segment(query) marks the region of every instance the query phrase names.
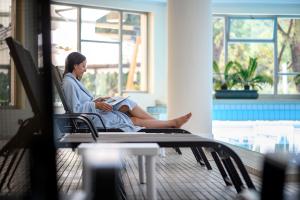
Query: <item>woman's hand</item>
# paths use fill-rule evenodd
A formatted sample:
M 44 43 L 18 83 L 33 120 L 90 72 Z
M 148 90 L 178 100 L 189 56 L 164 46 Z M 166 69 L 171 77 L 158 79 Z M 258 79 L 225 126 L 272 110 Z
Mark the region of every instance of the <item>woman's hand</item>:
M 104 111 L 108 112 L 112 111 L 112 106 L 111 105 L 104 102 L 98 101 L 96 102 L 95 103 L 95 107 L 98 109 L 100 109 Z
M 95 98 L 94 102 L 102 102 L 110 98 L 111 97 L 100 97 L 96 99 Z

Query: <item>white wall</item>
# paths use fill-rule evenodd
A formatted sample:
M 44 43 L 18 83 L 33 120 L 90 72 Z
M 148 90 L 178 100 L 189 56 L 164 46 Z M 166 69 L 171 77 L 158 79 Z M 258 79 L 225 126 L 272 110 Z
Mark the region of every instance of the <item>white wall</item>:
M 55 2 L 74 4 L 86 5 L 91 6 L 111 8 L 128 10 L 141 11 L 150 13 L 150 22 L 149 26 L 150 30 L 149 49 L 149 93 L 129 93 L 130 98 L 135 100 L 140 105 L 145 108 L 145 107 L 154 105 L 156 100 L 166 103 L 167 99 L 166 93 L 167 87 L 167 26 L 166 21 L 167 14 L 166 9 L 166 3 L 162 3 L 159 1 L 154 1 L 130 0 L 124 1 L 126 0 L 87 0 L 83 1 L 79 0 L 59 0 Z
M 158 99 L 166 103 L 167 95 L 167 18 L 167 8 L 166 4 L 167 0 L 84 0 L 86 1 L 78 0 L 57 0 L 57 2 L 80 4 L 95 6 L 144 11 L 152 13 L 151 15 L 152 21 L 151 25 L 150 52 L 150 74 L 151 76 L 149 86 L 150 84 L 150 94 L 130 94 L 131 97 L 136 100 L 144 106 L 148 106 L 153 105 L 155 100 Z M 212 0 L 212 7 L 213 13 L 244 14 L 254 13 L 257 14 L 300 14 L 300 0 Z M 15 133 L 19 126 L 17 121 L 20 119 L 25 119 L 32 116 L 31 108 L 27 105 L 25 109 L 1 109 L 0 114 L 0 129 L 1 135 L 8 135 L 11 133 Z

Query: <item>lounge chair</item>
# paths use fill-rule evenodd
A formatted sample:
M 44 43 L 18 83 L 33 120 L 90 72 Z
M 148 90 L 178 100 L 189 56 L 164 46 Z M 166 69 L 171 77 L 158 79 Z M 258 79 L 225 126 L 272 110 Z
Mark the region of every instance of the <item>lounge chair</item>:
M 58 117 L 58 115 L 56 115 L 55 119 L 59 118 L 61 120 L 57 121 L 62 132 L 80 132 L 78 133 L 87 132 L 91 132 L 89 128 L 77 123 L 77 121 L 75 117 L 70 118 L 70 119 L 62 117 Z M 74 113 L 72 113 L 72 109 L 68 105 L 66 101 L 65 95 L 62 88 L 62 72 L 57 66 L 53 66 L 53 70 L 52 71 L 54 84 L 61 100 L 63 106 L 66 114 L 70 114 L 71 113 L 77 115 Z M 186 130 L 178 128 L 144 128 L 138 131 L 140 132 L 151 133 L 163 133 L 167 134 L 169 133 L 188 134 L 192 134 Z M 207 169 L 212 169 L 204 152 L 201 148 L 193 147 L 191 149 L 194 155 L 198 162 L 202 165 L 206 165 Z M 80 113 L 88 116 L 92 115 L 98 117 L 101 123 L 102 123 L 102 127 L 97 127 L 97 132 L 122 132 L 122 129 L 112 128 L 106 128 L 100 115 L 96 113 Z M 174 147 L 177 153 L 181 154 L 179 147 Z
M 162 147 L 193 147 L 202 149 L 204 147 L 210 151 L 225 182 L 226 185 L 230 185 L 227 174 L 228 173 L 229 177 L 237 192 L 241 192 L 246 186 L 251 189 L 256 189 L 244 165 L 238 155 L 230 148 L 222 143 L 209 139 L 205 139 L 193 134 L 180 134 L 140 133 L 130 134 L 114 132 L 114 133 L 99 133 L 90 120 L 87 115 L 80 115 L 78 119 L 82 117 L 82 121 L 90 127 L 91 134 L 84 133 L 62 134 L 58 142 L 63 145 L 70 146 L 86 142 L 107 142 L 146 143 L 148 142 L 153 143 L 157 143 Z M 6 39 L 6 40 L 10 49 L 12 57 L 15 63 L 20 76 L 27 78 L 22 79 L 24 85 L 30 102 L 32 106 L 43 106 L 39 102 L 40 95 L 31 88 L 32 84 L 38 84 L 39 76 L 40 77 L 33 64 L 29 62 L 31 58 L 27 58 L 29 53 L 29 52 L 11 38 Z M 23 132 L 18 136 L 28 140 L 26 133 Z M 71 116 L 58 115 L 57 117 L 62 118 Z M 34 79 L 30 79 L 26 76 L 35 77 Z M 28 71 L 33 74 L 28 75 Z M 1 156 L 4 152 L 0 151 Z
M 59 68 L 58 66 L 53 66 L 53 70 L 52 71 L 54 84 L 56 88 L 60 98 L 63 106 L 66 113 L 72 113 L 72 110 L 68 105 L 66 101 L 65 95 L 62 89 L 62 80 L 63 82 L 62 76 L 62 72 Z M 139 132 L 158 133 L 185 133 L 189 134 L 189 132 L 183 129 L 177 128 L 144 128 L 139 131 Z M 103 119 L 102 121 L 101 116 L 94 113 L 83 113 L 89 115 L 91 114 L 96 115 L 97 115 L 101 122 L 103 127 L 97 127 L 98 132 L 122 132 L 122 130 L 117 128 L 106 128 L 104 124 L 103 123 Z M 76 130 L 72 130 L 74 131 L 76 131 L 83 132 L 87 130 L 83 127 L 77 126 Z

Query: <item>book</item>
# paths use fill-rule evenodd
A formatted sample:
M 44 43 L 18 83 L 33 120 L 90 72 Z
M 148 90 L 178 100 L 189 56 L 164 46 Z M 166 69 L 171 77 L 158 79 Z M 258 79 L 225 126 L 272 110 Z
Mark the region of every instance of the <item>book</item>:
M 103 102 L 104 102 L 113 106 L 127 99 L 129 96 L 125 97 L 115 96 L 117 97 L 109 97 L 109 98 L 104 100 Z M 100 98 L 98 97 L 93 100 L 94 101 L 96 100 Z

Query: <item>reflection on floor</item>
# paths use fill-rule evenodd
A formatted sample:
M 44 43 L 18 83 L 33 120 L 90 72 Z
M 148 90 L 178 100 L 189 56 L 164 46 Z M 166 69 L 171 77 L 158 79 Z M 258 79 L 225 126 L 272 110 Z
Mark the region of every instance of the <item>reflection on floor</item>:
M 213 134 L 215 139 L 235 145 L 254 151 L 259 152 L 264 154 L 270 152 L 289 152 L 293 154 L 300 154 L 300 121 L 213 121 L 212 125 L 213 129 Z

